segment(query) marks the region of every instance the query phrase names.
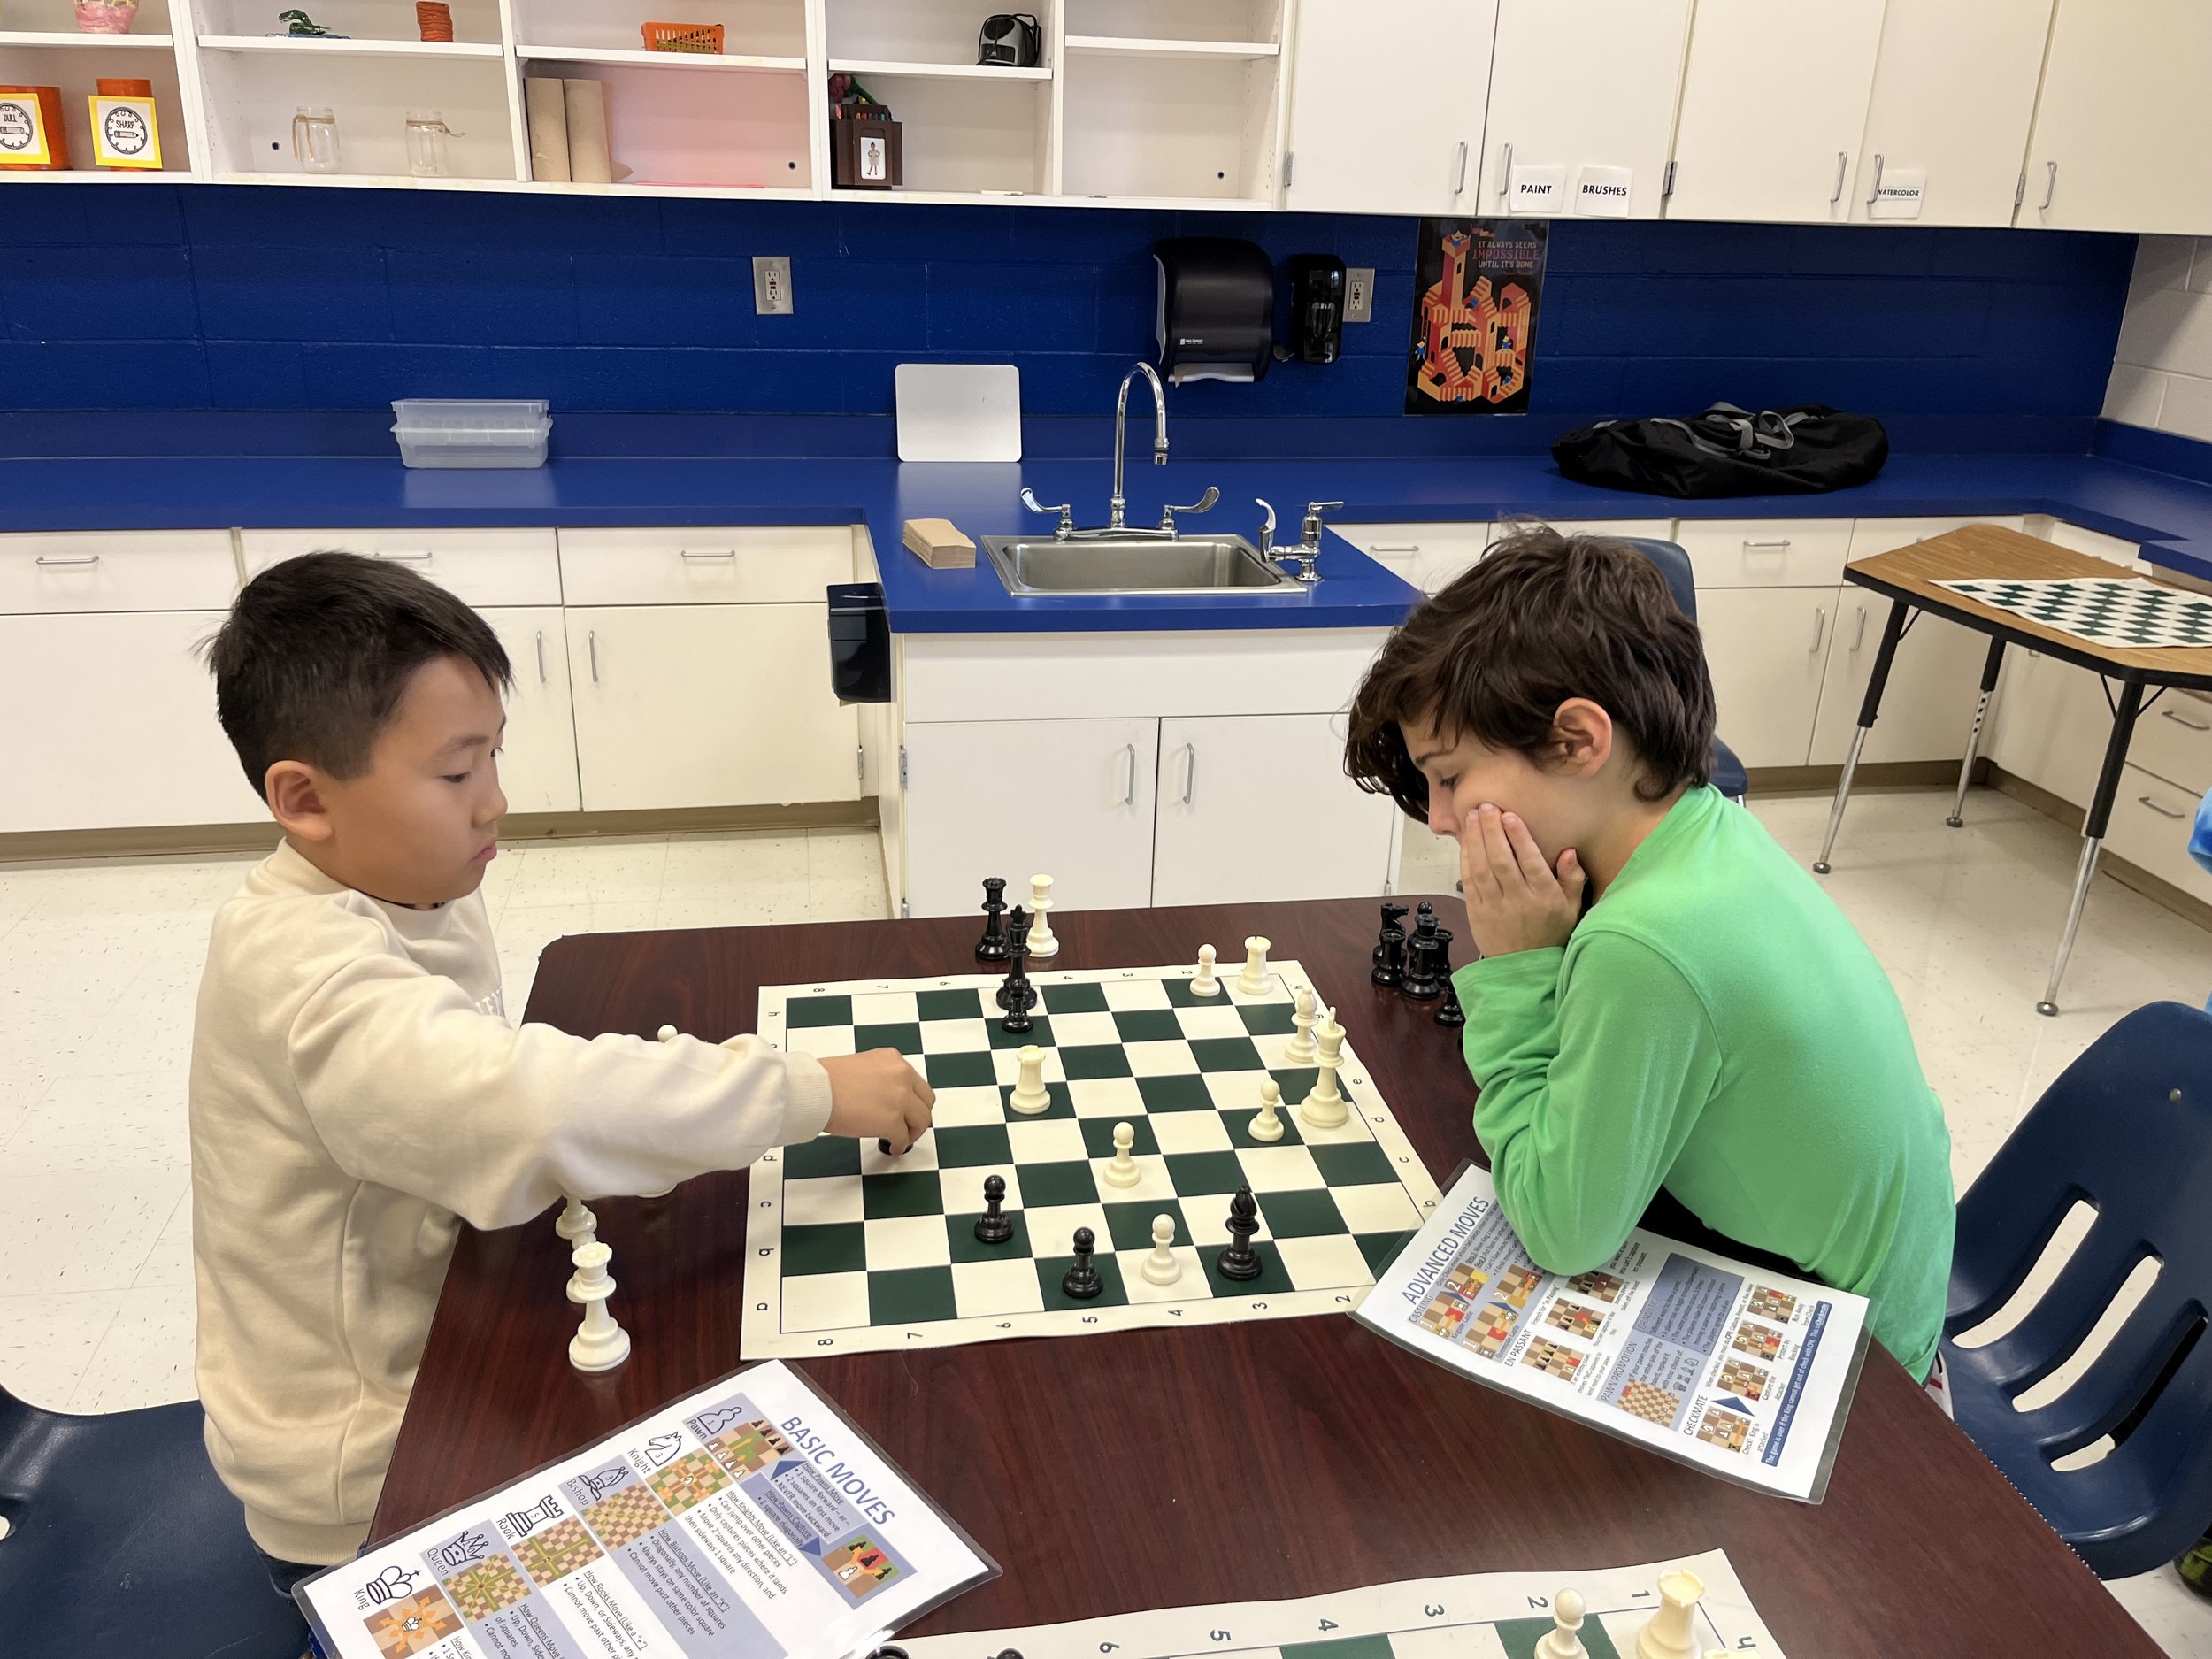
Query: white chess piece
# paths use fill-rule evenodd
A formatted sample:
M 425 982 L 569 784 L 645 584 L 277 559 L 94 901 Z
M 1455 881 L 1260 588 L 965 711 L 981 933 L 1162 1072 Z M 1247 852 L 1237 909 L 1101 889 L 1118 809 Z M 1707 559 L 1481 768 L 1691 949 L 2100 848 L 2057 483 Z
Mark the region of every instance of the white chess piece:
M 1678 1570 L 1662 1574 L 1657 1584 L 1662 1604 L 1638 1632 L 1636 1646 L 1637 1659 L 1697 1659 L 1699 1648 L 1693 1632 L 1693 1611 L 1706 1589 L 1700 1578 L 1689 1571 Z
M 1033 958 L 1046 958 L 1056 955 L 1059 948 L 1059 940 L 1051 931 L 1048 913 L 1055 904 L 1050 895 L 1054 879 L 1048 875 L 1039 874 L 1031 878 L 1032 923 L 1027 941 L 1030 956 Z
M 1198 967 L 1196 975 L 1190 983 L 1191 995 L 1201 997 L 1212 997 L 1220 994 L 1220 982 L 1215 972 L 1216 951 L 1210 944 L 1202 944 L 1198 950 Z
M 1139 1183 L 1141 1172 L 1132 1154 L 1134 1137 L 1133 1126 L 1125 1120 L 1116 1124 L 1112 1132 L 1112 1141 L 1116 1153 L 1102 1171 L 1104 1181 L 1117 1187 L 1131 1187 Z
M 672 1040 L 680 1034 L 677 1027 L 672 1025 L 664 1024 L 658 1029 L 656 1034 L 657 1041 L 664 1043 Z
M 1310 987 L 1302 987 L 1295 992 L 1294 1009 L 1292 1019 L 1295 1033 L 1286 1048 L 1284 1057 L 1286 1064 L 1300 1067 L 1315 1064 L 1318 1052 L 1312 1031 L 1321 1021 L 1316 1010 L 1316 998 Z
M 1153 1248 L 1141 1263 L 1141 1273 L 1147 1281 L 1156 1285 L 1166 1285 L 1175 1282 L 1180 1277 L 1181 1264 L 1171 1248 L 1175 1235 L 1175 1223 L 1170 1216 L 1163 1214 L 1156 1217 L 1152 1225 Z
M 610 1247 L 596 1241 L 578 1246 L 572 1257 L 576 1271 L 567 1286 L 567 1296 L 585 1308 L 582 1323 L 568 1347 L 572 1365 L 585 1371 L 604 1371 L 620 1365 L 629 1356 L 632 1342 L 626 1332 L 614 1319 L 605 1305 L 617 1286 L 606 1270 L 612 1256 Z
M 1578 1634 L 1585 1618 L 1585 1599 L 1572 1588 L 1561 1588 L 1552 1599 L 1555 1629 L 1541 1637 L 1535 1648 L 1535 1659 L 1587 1659 L 1587 1650 Z
M 1271 1143 L 1281 1139 L 1285 1132 L 1279 1109 L 1280 1095 L 1279 1086 L 1271 1078 L 1263 1081 L 1260 1087 L 1261 1105 L 1259 1111 L 1248 1125 L 1248 1133 L 1253 1140 Z
M 582 1199 L 572 1195 L 567 1198 L 564 1208 L 555 1225 L 557 1233 L 567 1243 L 572 1251 L 580 1244 L 595 1242 L 596 1217 Z
M 1038 1115 L 1048 1110 L 1052 1101 L 1043 1081 L 1044 1050 L 1034 1044 L 1023 1046 L 1018 1052 L 1018 1079 L 1008 1102 L 1011 1110 L 1023 1115 Z
M 1312 1128 L 1329 1129 L 1342 1126 L 1348 1119 L 1348 1105 L 1338 1082 L 1338 1072 L 1342 1064 L 1342 1045 L 1346 1033 L 1331 1008 L 1317 1033 L 1318 1077 L 1314 1087 L 1298 1109 L 1300 1119 Z
M 1271 941 L 1264 936 L 1248 936 L 1244 941 L 1247 956 L 1245 965 L 1235 984 L 1235 988 L 1248 995 L 1261 995 L 1271 987 L 1271 981 L 1268 967 L 1267 954 Z

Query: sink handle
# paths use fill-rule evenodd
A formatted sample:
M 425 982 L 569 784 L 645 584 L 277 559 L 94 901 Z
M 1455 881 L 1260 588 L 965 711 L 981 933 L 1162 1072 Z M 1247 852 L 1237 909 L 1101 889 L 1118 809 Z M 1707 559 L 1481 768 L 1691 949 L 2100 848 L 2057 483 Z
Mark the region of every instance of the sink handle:
M 1055 534 L 1056 539 L 1064 541 L 1071 539 L 1075 528 L 1071 503 L 1048 506 L 1041 503 L 1031 487 L 1024 486 L 1019 492 L 1020 501 L 1032 512 L 1045 515 L 1056 513 L 1059 517 Z
M 1220 494 L 1217 487 L 1209 486 L 1202 495 L 1196 503 L 1183 506 L 1171 505 L 1164 507 L 1160 528 L 1172 538 L 1177 533 L 1175 515 L 1179 513 L 1200 514 L 1210 511 L 1220 500 Z
M 1264 517 L 1258 536 L 1259 547 L 1263 557 L 1271 560 L 1275 557 L 1274 539 L 1278 523 L 1277 514 L 1271 503 L 1263 498 L 1255 498 L 1255 504 L 1263 510 Z

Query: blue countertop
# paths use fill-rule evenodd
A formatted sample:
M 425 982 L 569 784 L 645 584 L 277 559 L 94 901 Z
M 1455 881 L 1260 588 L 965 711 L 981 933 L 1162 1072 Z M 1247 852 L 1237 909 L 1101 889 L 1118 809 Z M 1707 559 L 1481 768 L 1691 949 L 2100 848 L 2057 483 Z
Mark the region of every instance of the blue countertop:
M 394 457 L 0 458 L 0 532 L 250 527 L 345 528 L 866 523 L 872 533 L 894 631 L 938 633 L 1383 626 L 1395 623 L 1420 595 L 1338 536 L 1327 537 L 1315 589 L 1249 596 L 1017 597 L 1007 594 L 986 559 L 966 571 L 930 571 L 900 546 L 906 518 L 948 518 L 969 535 L 1049 529 L 1018 502 L 1024 483 L 1047 502 L 1073 501 L 1081 524 L 1102 521 L 1110 466 L 1098 458 L 964 465 L 862 459 L 562 458 L 534 471 L 409 472 Z M 1210 483 L 1221 488 L 1222 505 L 1186 525 L 1256 534 L 1256 495 L 1273 501 L 1280 541 L 1294 541 L 1308 499 L 1343 500 L 1336 522 L 1487 520 L 1509 513 L 1555 518 L 1759 518 L 2049 514 L 2093 530 L 2142 542 L 2154 563 L 2212 581 L 2212 486 L 2099 456 L 1896 456 L 1872 484 L 1828 495 L 1691 502 L 1594 488 L 1563 480 L 1546 457 L 1254 461 L 1191 460 L 1129 468 L 1130 522 L 1156 523 L 1162 503 L 1195 500 Z

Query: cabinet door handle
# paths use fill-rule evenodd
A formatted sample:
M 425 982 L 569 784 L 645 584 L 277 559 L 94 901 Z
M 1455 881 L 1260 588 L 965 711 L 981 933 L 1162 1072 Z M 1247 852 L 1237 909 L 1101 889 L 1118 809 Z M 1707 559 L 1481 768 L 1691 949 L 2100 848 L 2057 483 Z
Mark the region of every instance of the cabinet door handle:
M 1825 618 L 1825 607 L 1816 608 L 1816 624 L 1809 652 L 1817 652 L 1824 637 Z
M 1371 544 L 1367 550 L 1371 554 L 1418 554 L 1421 550 L 1421 543 L 1407 544 Z
M 1136 801 L 1137 783 L 1137 748 L 1133 742 L 1124 746 L 1127 767 L 1127 780 L 1121 804 L 1125 807 L 1133 808 Z
M 1863 647 L 1869 612 L 1866 606 L 1861 604 L 1857 609 L 1857 618 L 1851 651 L 1855 654 Z
M 1839 151 L 1835 181 L 1830 202 L 1832 206 L 1840 200 L 1844 190 L 1847 168 L 1849 151 Z
M 1509 190 L 1513 150 L 1512 143 L 1507 142 L 1502 147 L 1500 180 L 1497 190 L 1498 200 L 1506 201 Z M 1463 188 L 1465 148 L 1463 143 L 1461 153 L 1461 176 Z
M 411 552 L 379 551 L 372 555 L 375 559 L 396 562 L 430 562 L 434 556 L 431 549 Z
M 41 567 L 88 567 L 97 565 L 101 557 L 96 553 L 79 557 L 60 557 L 51 558 L 42 556 L 35 557 L 35 565 Z
M 1194 790 L 1196 751 L 1194 743 L 1184 746 L 1187 757 L 1186 777 L 1181 797 L 1181 804 L 1187 808 L 1194 803 Z
M 588 630 L 588 651 L 591 680 L 595 683 L 598 683 L 600 677 L 599 666 L 597 663 L 595 643 L 595 631 Z
M 712 561 L 733 560 L 736 557 L 736 549 L 719 551 L 694 551 L 687 549 L 680 549 L 679 558 L 687 561 Z
M 2199 733 L 2212 732 L 2212 723 L 2202 723 L 2189 719 L 2170 708 L 2160 710 L 2163 718 L 2180 725 L 2192 731 Z
M 2185 810 L 2175 810 L 2168 809 L 2147 795 L 2139 795 L 2138 800 L 2139 803 L 2162 817 L 2171 820 L 2181 821 L 2190 815 Z
M 1878 152 L 1874 157 L 1872 181 L 1865 204 L 1870 210 L 1878 202 L 1885 157 Z
M 542 629 L 536 631 L 534 638 L 538 675 L 541 684 L 547 683 L 547 672 L 544 650 L 544 634 Z
M 1788 549 L 1793 544 L 1791 539 L 1786 538 L 1745 539 L 1740 544 L 1746 551 L 1780 551 Z
M 2051 207 L 2055 195 L 2055 179 L 2058 165 L 2055 160 L 2047 162 L 2047 188 L 2045 196 L 2039 205 L 2039 211 L 2047 211 Z

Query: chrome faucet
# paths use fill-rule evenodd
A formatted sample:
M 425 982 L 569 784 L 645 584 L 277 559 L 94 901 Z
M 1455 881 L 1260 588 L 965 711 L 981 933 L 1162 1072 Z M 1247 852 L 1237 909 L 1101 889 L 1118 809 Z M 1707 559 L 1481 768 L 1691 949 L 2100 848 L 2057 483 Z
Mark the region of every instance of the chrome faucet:
M 1125 528 L 1125 498 L 1124 489 L 1125 427 L 1131 384 L 1141 373 L 1150 387 L 1156 419 L 1154 465 L 1165 465 L 1170 452 L 1164 390 L 1157 373 L 1148 363 L 1140 361 L 1125 375 L 1118 390 L 1116 408 L 1113 488 L 1110 503 L 1110 529 L 1118 531 Z
M 1140 361 L 1123 377 L 1116 403 L 1112 488 L 1108 525 L 1098 527 L 1077 527 L 1071 504 L 1044 504 L 1028 486 L 1019 491 L 1021 502 L 1033 513 L 1056 517 L 1055 539 L 1061 541 L 1106 539 L 1179 539 L 1177 515 L 1203 513 L 1220 499 L 1218 488 L 1210 486 L 1196 503 L 1164 507 L 1158 527 L 1132 527 L 1127 524 L 1125 487 L 1126 419 L 1131 384 L 1141 376 L 1151 388 L 1156 426 L 1153 458 L 1155 465 L 1165 465 L 1170 453 L 1163 384 L 1150 364 Z
M 1324 513 L 1343 507 L 1343 502 L 1309 502 L 1302 525 L 1302 537 L 1299 545 L 1278 547 L 1273 543 L 1278 518 L 1271 503 L 1257 497 L 1255 503 L 1264 511 L 1264 519 L 1258 537 L 1262 557 L 1276 564 L 1296 560 L 1300 567 L 1295 573 L 1298 581 L 1310 586 L 1322 580 L 1315 567 L 1320 552 Z

